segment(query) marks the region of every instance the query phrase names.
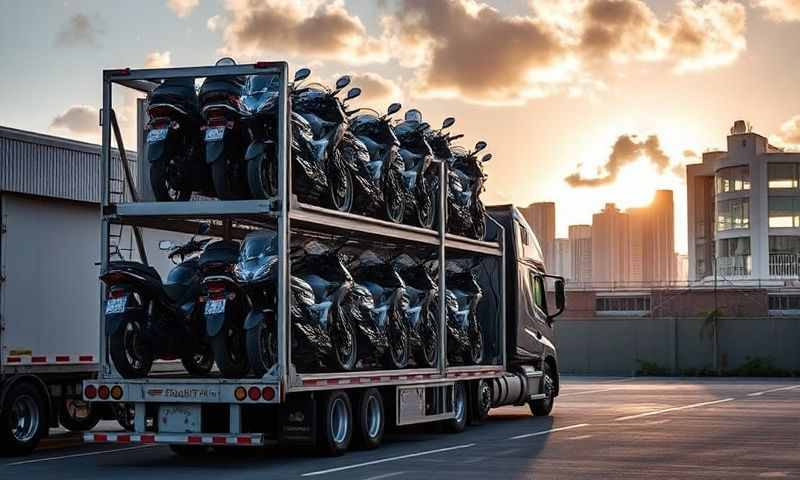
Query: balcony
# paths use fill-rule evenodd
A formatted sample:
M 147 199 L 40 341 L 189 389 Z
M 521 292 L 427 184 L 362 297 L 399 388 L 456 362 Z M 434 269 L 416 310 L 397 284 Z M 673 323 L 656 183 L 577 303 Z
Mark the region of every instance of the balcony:
M 800 255 L 794 254 L 769 254 L 769 275 L 772 277 L 796 277 L 800 276 Z
M 716 262 L 717 274 L 724 277 L 732 277 L 747 276 L 751 275 L 752 268 L 751 255 L 736 255 L 738 256 L 717 257 Z

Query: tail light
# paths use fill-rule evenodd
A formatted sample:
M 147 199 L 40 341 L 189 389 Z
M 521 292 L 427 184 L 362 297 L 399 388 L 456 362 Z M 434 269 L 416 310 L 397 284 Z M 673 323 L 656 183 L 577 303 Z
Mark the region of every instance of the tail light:
M 270 401 L 274 399 L 275 397 L 275 392 L 274 388 L 269 386 L 264 386 L 261 393 L 262 398 L 266 401 Z
M 102 281 L 108 285 L 112 285 L 124 281 L 125 277 L 121 272 L 116 271 L 112 271 L 100 277 Z
M 248 392 L 248 396 L 252 401 L 256 401 L 260 399 L 261 395 L 261 391 L 258 387 L 254 386 L 253 386 L 249 388 Z
M 222 299 L 225 295 L 225 285 L 221 283 L 209 283 L 206 288 L 207 288 L 209 298 L 214 299 Z
M 175 111 L 168 106 L 164 105 L 157 105 L 148 109 L 148 114 L 152 119 L 160 121 L 165 120 L 168 124 L 170 115 Z
M 101 385 L 98 389 L 97 393 L 99 398 L 103 400 L 104 400 L 108 399 L 110 395 L 110 391 L 109 387 L 105 385 Z
M 87 385 L 84 390 L 84 396 L 88 399 L 92 399 L 96 398 L 98 391 L 97 393 L 97 388 L 93 385 Z
M 116 400 L 120 400 L 121 399 L 123 395 L 123 391 L 122 387 L 118 385 L 115 385 L 111 388 L 110 393 L 111 397 Z
M 234 393 L 234 397 L 235 397 L 237 401 L 244 401 L 247 396 L 247 392 L 244 387 L 240 386 L 235 389 Z
M 227 126 L 228 122 L 226 116 L 222 115 L 215 110 L 213 110 L 209 117 L 207 122 L 208 126 L 215 127 Z
M 128 292 L 124 289 L 120 288 L 113 288 L 109 290 L 108 294 L 108 298 L 112 299 L 119 298 L 126 296 Z

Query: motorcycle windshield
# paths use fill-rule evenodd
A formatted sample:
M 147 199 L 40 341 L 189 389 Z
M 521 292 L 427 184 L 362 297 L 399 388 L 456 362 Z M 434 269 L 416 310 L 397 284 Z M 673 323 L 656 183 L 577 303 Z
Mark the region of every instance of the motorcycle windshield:
M 278 94 L 280 83 L 278 75 L 256 75 L 249 77 L 242 96 L 242 101 L 246 108 L 250 113 L 254 113 L 273 110 L 277 104 Z
M 250 234 L 246 237 L 240 253 L 240 258 L 235 270 L 237 276 L 240 280 L 247 281 L 254 281 L 263 279 L 272 275 L 278 260 L 277 252 L 278 250 L 277 240 L 278 238 L 275 232 L 267 231 L 258 231 Z

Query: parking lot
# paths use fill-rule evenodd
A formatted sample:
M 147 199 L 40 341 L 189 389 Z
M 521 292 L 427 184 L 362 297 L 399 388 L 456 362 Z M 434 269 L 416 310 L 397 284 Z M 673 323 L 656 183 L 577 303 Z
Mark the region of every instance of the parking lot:
M 420 428 L 389 434 L 381 448 L 370 451 L 353 451 L 340 458 L 320 458 L 307 451 L 269 449 L 246 455 L 223 451 L 197 459 L 179 458 L 165 446 L 139 446 L 127 447 L 80 445 L 75 436 L 61 435 L 47 441 L 42 449 L 28 458 L 2 459 L 1 478 L 131 478 L 254 479 L 259 478 L 436 479 L 541 478 L 800 478 L 800 381 L 796 379 L 706 379 L 565 377 L 552 418 L 531 417 L 527 407 L 507 407 L 494 410 L 489 420 L 457 436 Z

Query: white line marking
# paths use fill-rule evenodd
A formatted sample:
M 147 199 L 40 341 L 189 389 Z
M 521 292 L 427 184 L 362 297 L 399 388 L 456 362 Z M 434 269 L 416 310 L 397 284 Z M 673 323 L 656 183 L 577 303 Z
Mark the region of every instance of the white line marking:
M 618 390 L 622 390 L 622 388 L 604 388 L 606 389 L 601 389 L 585 391 L 573 392 L 559 393 L 559 397 L 571 396 L 588 394 L 605 392 Z
M 399 471 L 397 472 L 393 472 L 370 477 L 369 477 L 363 480 L 379 480 L 393 477 L 405 474 L 405 472 L 403 471 Z
M 615 421 L 623 421 L 641 418 L 660 414 L 705 406 L 727 402 L 735 400 L 735 398 L 727 398 L 718 400 L 687 405 L 669 408 L 661 410 L 653 411 L 635 415 L 620 417 L 613 420 Z
M 544 435 L 549 433 L 568 430 L 585 427 L 591 425 L 585 423 L 583 424 L 579 424 L 562 427 L 555 428 L 543 431 L 536 432 L 514 436 L 509 438 L 509 440 L 513 440 L 526 438 Z
M 120 452 L 140 449 L 158 446 L 159 445 L 150 444 L 146 445 L 142 445 L 111 450 L 104 450 L 82 453 L 53 457 L 29 460 L 21 461 L 7 464 L 4 466 L 13 466 L 57 460 L 58 460 L 71 458 L 114 453 Z
M 761 396 L 765 394 L 780 391 L 792 390 L 798 388 L 800 388 L 800 385 L 792 385 L 794 386 L 783 387 L 757 392 L 747 394 L 748 397 L 752 397 Z
M 300 476 L 304 477 L 315 476 L 363 467 L 378 464 L 433 454 L 467 448 L 475 446 L 475 443 L 471 443 L 456 446 L 420 452 L 377 460 L 323 470 L 305 473 Z

